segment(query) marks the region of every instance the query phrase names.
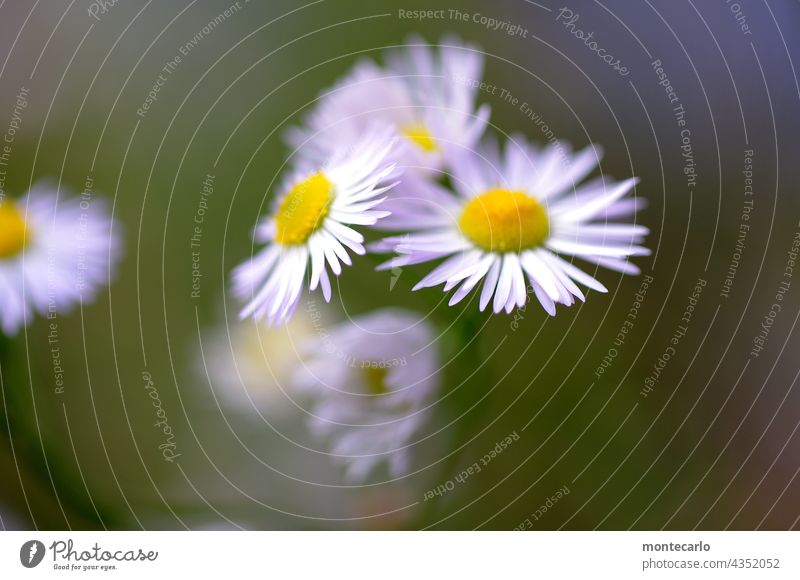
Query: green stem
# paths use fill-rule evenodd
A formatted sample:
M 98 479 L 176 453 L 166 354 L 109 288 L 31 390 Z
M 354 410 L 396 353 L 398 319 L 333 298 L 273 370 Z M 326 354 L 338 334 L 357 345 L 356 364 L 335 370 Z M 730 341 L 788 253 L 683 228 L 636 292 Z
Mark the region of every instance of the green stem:
M 479 398 L 480 390 L 486 388 L 493 383 L 493 375 L 489 360 L 484 362 L 480 335 L 486 321 L 483 314 L 475 308 L 462 312 L 451 328 L 454 339 L 449 355 L 453 358 L 455 364 L 451 363 L 452 367 L 466 370 L 452 382 L 459 386 L 449 397 L 452 419 L 456 421 L 451 438 L 451 449 L 465 441 L 469 440 L 476 430 L 476 426 L 487 405 L 472 407 Z M 445 462 L 441 472 L 440 483 L 446 482 L 454 477 L 462 466 L 462 449 L 452 452 Z M 419 527 L 424 527 L 434 522 L 438 509 L 438 497 L 427 501 L 419 516 Z M 458 364 L 462 361 L 469 361 L 470 364 Z

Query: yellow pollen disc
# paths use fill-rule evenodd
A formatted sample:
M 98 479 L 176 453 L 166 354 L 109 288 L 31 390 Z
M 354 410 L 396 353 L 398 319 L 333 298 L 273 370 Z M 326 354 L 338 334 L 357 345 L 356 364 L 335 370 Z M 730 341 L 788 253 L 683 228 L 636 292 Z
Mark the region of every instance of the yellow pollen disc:
M 424 124 L 420 123 L 416 123 L 405 126 L 402 131 L 402 134 L 422 150 L 427 153 L 431 153 L 439 150 L 436 140 Z
M 305 180 L 298 183 L 290 190 L 281 203 L 276 215 L 276 228 L 275 241 L 283 245 L 295 245 L 304 244 L 312 234 L 322 226 L 324 219 L 328 214 L 333 197 L 334 189 L 333 185 L 322 173 L 318 172 Z
M 549 233 L 549 222 L 546 210 L 536 199 L 520 191 L 513 191 L 499 188 L 490 190 L 472 199 L 464 208 L 459 221 L 459 226 L 463 234 L 479 247 L 487 251 L 498 252 L 516 252 L 543 244 Z
M 388 371 L 386 368 L 368 366 L 361 369 L 363 371 L 368 394 L 379 395 L 388 393 L 388 389 L 385 382 Z
M 22 251 L 26 245 L 27 237 L 27 227 L 24 218 L 14 203 L 7 199 L 0 203 L 0 258 L 8 258 L 14 256 Z

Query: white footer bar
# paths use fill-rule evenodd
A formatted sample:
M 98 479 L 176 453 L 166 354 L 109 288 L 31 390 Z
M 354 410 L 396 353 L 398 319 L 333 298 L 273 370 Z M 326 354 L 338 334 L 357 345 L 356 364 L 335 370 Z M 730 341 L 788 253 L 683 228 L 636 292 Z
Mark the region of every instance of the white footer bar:
M 333 580 L 434 578 L 439 577 L 462 579 L 611 577 L 616 578 L 687 578 L 766 579 L 800 578 L 800 535 L 796 532 L 8 532 L 0 534 L 0 578 L 171 578 L 188 573 L 202 573 L 205 579 L 217 574 L 232 578 L 323 578 Z

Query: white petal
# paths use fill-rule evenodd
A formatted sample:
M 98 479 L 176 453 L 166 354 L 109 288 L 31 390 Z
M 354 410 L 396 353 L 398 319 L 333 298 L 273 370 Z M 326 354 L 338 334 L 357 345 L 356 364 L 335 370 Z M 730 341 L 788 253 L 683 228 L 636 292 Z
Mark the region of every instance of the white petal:
M 450 307 L 462 300 L 480 281 L 485 276 L 489 269 L 498 259 L 494 254 L 487 254 L 481 261 L 479 266 L 473 274 L 471 274 L 455 292 L 449 302 Z
M 333 249 L 339 260 L 348 266 L 352 265 L 351 259 L 347 252 L 339 241 L 329 232 L 322 229 L 321 233 L 325 238 L 325 243 Z
M 534 292 L 540 303 L 546 312 L 551 316 L 555 316 L 556 312 L 556 308 L 554 302 L 541 287 L 538 283 L 531 279 L 530 281 L 533 288 Z
M 316 289 L 320 279 L 320 275 L 324 268 L 324 263 L 325 257 L 322 242 L 318 236 L 313 236 L 309 241 L 309 248 L 311 259 L 311 270 L 310 283 L 309 287 L 311 291 Z
M 609 206 L 597 216 L 600 219 L 611 220 L 609 219 L 626 218 L 631 217 L 646 206 L 646 200 L 640 197 L 622 199 Z
M 347 240 L 359 244 L 363 244 L 364 240 L 364 236 L 355 230 L 333 220 L 327 220 L 324 227 L 328 228 L 339 240 Z
M 320 284 L 323 294 L 323 296 L 326 302 L 330 302 L 331 296 L 331 284 L 326 270 L 323 269 L 320 276 Z
M 291 252 L 288 259 L 289 263 L 286 275 L 282 279 L 275 294 L 274 299 L 267 310 L 267 315 L 271 318 L 275 318 L 280 323 L 280 313 L 284 311 L 295 301 L 303 280 L 307 264 L 305 252 L 305 247 Z
M 523 253 L 520 257 L 522 265 L 529 277 L 536 281 L 549 296 L 554 300 L 558 300 L 560 294 L 555 280 L 548 267 L 535 252 L 529 251 Z
M 334 202 L 331 209 L 332 209 L 346 213 L 360 213 L 371 209 L 383 203 L 386 198 L 382 197 L 383 198 L 373 199 L 358 203 Z
M 410 265 L 423 263 L 436 260 L 444 257 L 450 253 L 448 252 L 414 252 L 414 253 L 395 257 L 377 266 L 375 270 L 382 271 L 404 267 Z
M 280 253 L 279 247 L 272 245 L 263 250 L 256 256 L 236 267 L 233 272 L 233 279 L 235 292 L 241 298 L 247 298 L 255 292 L 255 286 L 259 284 L 268 274 L 278 260 Z
M 341 266 L 334 250 L 330 244 L 326 243 L 328 240 L 323 240 L 320 245 L 323 248 L 324 254 L 330 266 L 333 273 L 337 276 L 341 274 L 342 270 Z
M 330 217 L 344 224 L 365 225 L 373 225 L 380 219 L 389 215 L 389 212 L 372 211 L 361 213 L 350 213 L 338 210 L 330 212 Z
M 512 272 L 513 268 L 509 258 L 510 254 L 506 254 L 503 259 L 502 267 L 494 297 L 493 309 L 495 314 L 496 314 L 502 311 L 508 299 L 511 288 L 513 274 Z
M 480 256 L 480 251 L 475 250 L 464 254 L 455 255 L 451 257 L 422 279 L 419 283 L 414 286 L 413 290 L 417 290 L 421 288 L 435 286 L 444 282 L 452 276 L 457 276 L 466 268 L 478 264 Z M 468 276 L 469 272 L 463 276 L 464 277 Z
M 297 264 L 295 270 L 292 274 L 291 282 L 288 286 L 283 308 L 277 312 L 277 317 L 280 323 L 285 321 L 296 306 L 298 302 L 305 277 L 305 273 L 307 264 L 307 251 L 304 246 L 296 259 Z
M 512 269 L 512 290 L 511 295 L 514 299 L 514 304 L 519 307 L 523 307 L 527 300 L 527 288 L 521 264 L 517 256 L 514 254 L 514 266 Z
M 582 301 L 585 301 L 585 297 L 581 290 L 563 271 L 559 266 L 551 261 L 552 254 L 545 250 L 537 250 L 536 253 L 548 266 L 552 273 L 565 289 L 567 291 Z
M 471 243 L 462 237 L 455 235 L 451 236 L 450 239 L 438 241 L 421 241 L 412 235 L 407 241 L 397 245 L 395 251 L 399 253 L 433 252 L 454 253 L 473 248 Z
M 569 155 L 570 150 L 564 151 L 564 145 L 555 143 L 548 146 L 545 150 L 539 157 L 534 164 L 534 170 L 533 179 L 529 187 L 530 191 L 538 192 L 552 180 L 556 173 L 564 173 L 563 160 Z
M 649 234 L 649 230 L 644 226 L 632 224 L 598 223 L 569 223 L 562 226 L 556 224 L 553 234 L 562 238 L 572 238 L 576 241 L 582 241 L 581 238 L 587 238 L 611 241 L 628 241 Z
M 578 268 L 554 254 L 550 253 L 549 255 L 553 264 L 558 267 L 568 276 L 577 282 L 592 289 L 602 293 L 607 293 L 608 291 L 605 286 L 595 279 Z
M 597 256 L 583 256 L 582 259 L 599 265 L 612 270 L 631 275 L 637 275 L 641 273 L 641 270 L 634 264 L 626 260 Z
M 570 159 L 568 166 L 562 168 L 558 175 L 551 176 L 547 182 L 538 184 L 538 188 L 534 190 L 544 198 L 560 193 L 571 186 L 573 187 L 584 179 L 598 164 L 602 155 L 602 149 L 597 146 L 590 145 Z
M 650 249 L 639 246 L 621 246 L 606 244 L 579 243 L 561 239 L 555 237 L 551 237 L 546 241 L 546 246 L 558 252 L 576 256 L 593 255 L 597 256 L 618 257 L 637 255 L 650 255 Z
M 493 263 L 484 281 L 484 283 L 480 298 L 480 302 L 479 306 L 481 311 L 485 310 L 495 290 L 500 272 L 502 261 L 501 257 L 497 257 Z
M 285 253 L 281 253 L 280 260 L 270 274 L 265 283 L 255 296 L 251 298 L 249 303 L 244 307 L 240 313 L 240 318 L 244 319 L 263 309 L 264 304 L 268 304 L 272 298 L 277 287 L 284 278 L 288 268 L 289 262 Z
M 628 193 L 630 189 L 639 182 L 639 178 L 631 178 L 617 184 L 608 192 L 601 194 L 582 204 L 577 206 L 571 203 L 569 199 L 565 200 L 553 205 L 550 210 L 551 216 L 557 216 L 559 222 L 575 222 L 592 218 L 603 210 Z

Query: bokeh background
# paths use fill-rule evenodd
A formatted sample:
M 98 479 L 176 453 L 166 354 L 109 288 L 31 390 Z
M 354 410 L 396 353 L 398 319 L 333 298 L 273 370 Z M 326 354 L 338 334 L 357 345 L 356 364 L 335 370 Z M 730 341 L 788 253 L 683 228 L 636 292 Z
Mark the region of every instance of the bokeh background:
M 110 201 L 124 234 L 126 253 L 114 283 L 98 300 L 59 319 L 65 387 L 56 391 L 45 319 L 0 346 L 2 409 L 0 428 L 0 515 L 4 529 L 514 529 L 786 529 L 800 526 L 800 406 L 797 321 L 800 311 L 800 269 L 793 279 L 760 356 L 750 351 L 775 298 L 800 221 L 799 106 L 800 4 L 793 0 L 691 1 L 459 1 L 467 21 L 451 17 L 449 5 L 418 1 L 120 1 L 97 4 L 82 0 L 0 3 L 0 133 L 6 130 L 20 89 L 29 90 L 4 189 L 17 197 L 42 177 L 76 193 L 87 186 Z M 348 485 L 320 442 L 304 431 L 302 404 L 280 387 L 295 341 L 310 332 L 302 311 L 287 333 L 267 336 L 267 361 L 262 360 L 257 329 L 236 319 L 237 303 L 226 294 L 229 271 L 253 251 L 250 233 L 289 154 L 280 136 L 324 90 L 358 60 L 402 43 L 413 32 L 432 42 L 451 32 L 485 50 L 485 80 L 520 99 L 516 105 L 485 91 L 495 129 L 547 142 L 548 132 L 520 109 L 525 101 L 558 140 L 578 146 L 599 142 L 606 152 L 601 171 L 617 178 L 641 176 L 637 194 L 649 203 L 638 219 L 651 229 L 652 256 L 637 260 L 643 276 L 598 275 L 611 291 L 551 317 L 530 306 L 516 328 L 506 316 L 478 318 L 476 348 L 460 352 L 461 319 L 476 303 L 449 310 L 438 291 L 409 293 L 419 271 L 402 272 L 394 286 L 365 259 L 345 274 L 324 319 L 327 325 L 384 305 L 411 307 L 442 326 L 438 347 L 448 364 L 435 415 L 414 446 L 414 473 L 392 482 L 382 473 L 365 485 Z M 640 391 L 681 321 L 690 293 L 700 277 L 707 282 L 685 335 L 647 398 Z M 746 150 L 752 150 L 754 204 L 729 297 L 721 297 L 742 224 Z M 688 187 L 681 129 L 652 63 L 659 59 L 685 111 L 697 177 Z M 424 495 L 475 462 L 514 431 L 520 437 L 484 469 L 439 498 L 423 502 Z M 207 175 L 214 175 L 200 249 L 201 291 L 192 298 L 192 228 Z M 164 461 L 144 373 L 151 377 L 175 435 L 179 459 Z M 144 115 L 137 114 L 161 71 L 206 25 L 237 3 L 236 11 L 191 46 Z M 631 71 L 624 77 L 605 64 L 557 18 L 562 7 L 580 16 L 577 24 Z M 645 275 L 653 278 L 625 344 L 613 344 Z M 414 9 L 445 9 L 445 17 L 423 21 L 399 16 Z M 483 26 L 475 13 L 520 27 L 515 35 Z M 595 372 L 615 345 L 617 355 L 599 379 Z

